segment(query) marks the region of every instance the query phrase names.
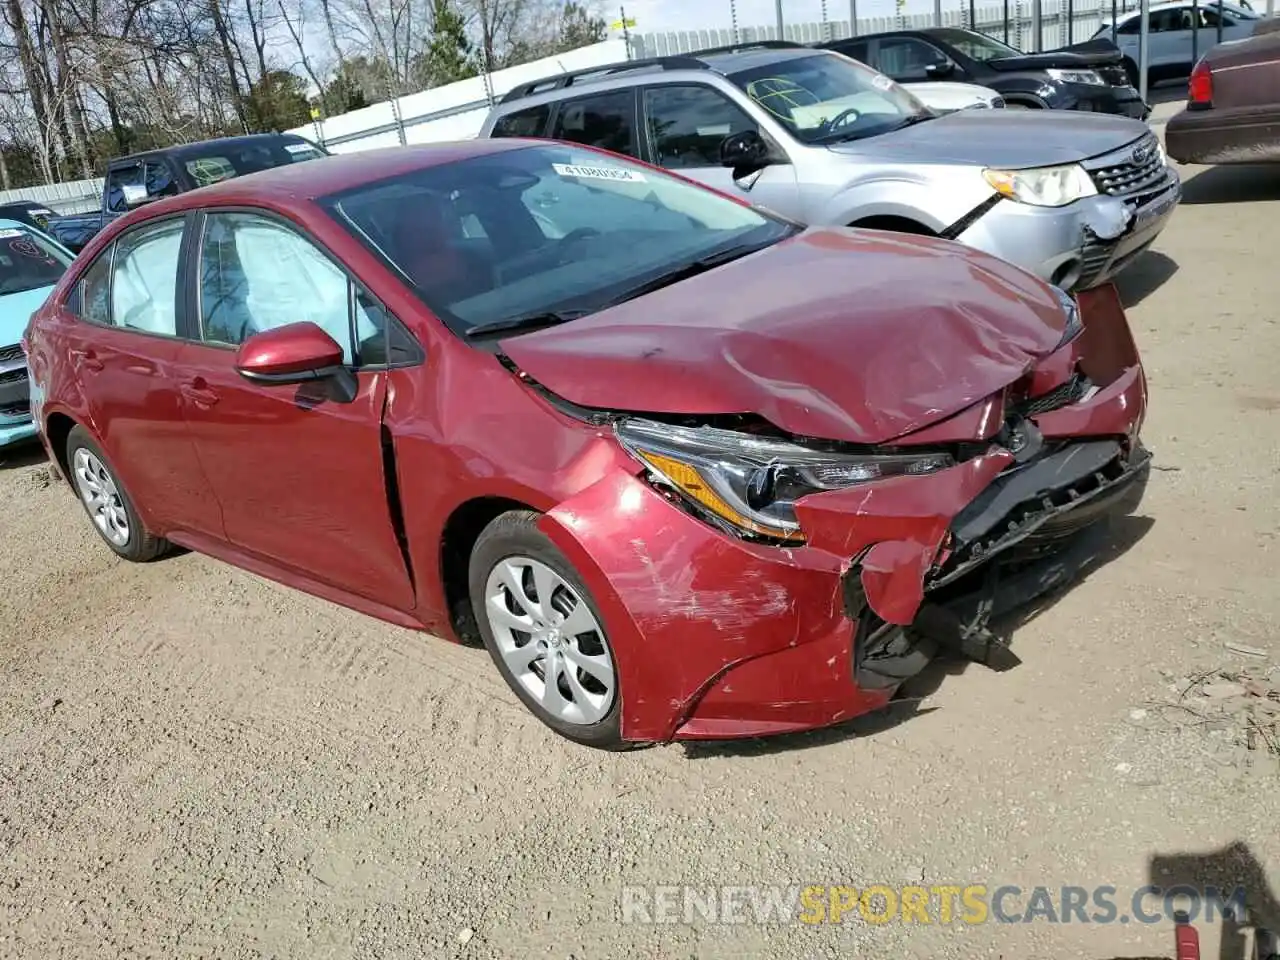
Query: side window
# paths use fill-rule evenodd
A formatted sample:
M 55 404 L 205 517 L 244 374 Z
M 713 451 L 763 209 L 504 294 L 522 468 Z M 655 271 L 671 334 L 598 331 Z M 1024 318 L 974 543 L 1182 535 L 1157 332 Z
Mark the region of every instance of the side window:
M 647 123 L 657 161 L 663 167 L 676 168 L 720 166 L 720 146 L 725 137 L 748 130 L 755 130 L 758 126 L 747 114 L 716 90 L 702 85 L 653 87 L 645 90 L 644 97 Z
M 881 72 L 896 80 L 928 80 L 927 67 L 946 59 L 938 49 L 929 44 L 914 38 L 892 38 L 879 40 L 875 67 Z
M 1231 27 L 1237 24 L 1229 15 L 1222 14 L 1221 17 L 1218 11 L 1205 8 L 1199 8 L 1200 22 L 1200 27 L 1217 29 L 1220 19 L 1223 27 Z
M 1140 17 L 1132 17 L 1120 24 L 1116 32 L 1120 35 L 1131 36 L 1137 36 L 1140 32 Z
M 1149 33 L 1177 31 L 1184 29 L 1190 29 L 1189 12 L 1184 10 L 1175 8 L 1158 11 L 1149 14 Z M 1184 13 L 1188 19 L 1184 22 Z
M 144 168 L 142 162 L 136 162 L 110 170 L 107 176 L 105 191 L 108 209 L 114 213 L 125 213 L 129 209 L 127 200 L 145 195 L 145 185 Z
M 184 227 L 183 219 L 162 221 L 127 233 L 116 242 L 112 269 L 110 322 L 116 326 L 170 336 L 177 336 L 177 317 L 176 306 L 179 253 Z
M 301 321 L 315 322 L 343 347 L 345 362 L 353 363 L 350 287 L 347 275 L 330 261 L 316 246 L 291 229 L 258 214 L 217 213 L 207 216 L 199 264 L 202 339 L 207 342 L 238 346 L 251 335 Z M 357 314 L 356 340 L 362 342 L 378 333 L 369 314 Z
M 841 54 L 864 63 L 870 65 L 870 44 L 866 41 L 855 41 L 840 46 L 837 50 Z
M 79 281 L 77 294 L 78 304 L 77 314 L 84 320 L 101 325 L 111 324 L 110 277 L 113 248 L 107 248 L 84 273 Z
M 145 168 L 145 184 L 147 197 L 164 197 L 178 194 L 180 190 L 167 164 L 161 161 L 146 161 Z
M 358 358 L 361 365 L 395 365 L 413 362 L 419 359 L 421 352 L 416 342 L 398 320 L 384 309 L 381 304 L 364 290 L 357 288 L 355 292 L 355 303 L 357 330 L 369 332 L 358 342 Z
M 631 156 L 636 156 L 634 103 L 634 91 L 627 89 L 561 102 L 552 133 L 553 138 L 596 147 Z
M 544 137 L 550 115 L 550 104 L 544 104 L 502 116 L 497 120 L 491 134 L 492 137 Z

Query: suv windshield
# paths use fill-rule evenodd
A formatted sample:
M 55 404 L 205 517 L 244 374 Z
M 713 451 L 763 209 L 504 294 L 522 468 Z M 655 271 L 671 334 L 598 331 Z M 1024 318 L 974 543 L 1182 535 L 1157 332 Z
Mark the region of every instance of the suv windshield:
M 1022 52 L 989 36 L 971 30 L 933 30 L 928 34 L 955 48 L 962 54 L 976 61 L 983 62 L 999 59 L 1024 56 Z
M 184 165 L 198 186 L 206 186 L 225 180 L 274 167 L 318 158 L 325 155 L 319 148 L 299 136 L 270 141 L 251 143 L 241 146 L 210 148 L 209 152 L 194 156 L 187 154 L 183 159 Z
M 731 74 L 730 78 L 761 106 L 780 120 L 797 139 L 810 144 L 860 139 L 882 134 L 920 120 L 932 118 L 934 114 L 910 93 L 887 77 L 862 64 L 837 54 L 821 53 L 816 55 L 780 60 L 767 66 Z
M 406 278 L 426 305 L 457 333 L 568 321 L 775 242 L 801 229 L 705 189 L 615 156 L 576 147 L 550 144 L 524 147 L 430 167 L 349 190 L 322 201 L 332 216 Z
M 59 280 L 71 262 L 70 257 L 49 241 L 35 232 L 20 228 L 2 228 L 0 232 L 0 295 L 7 295 L 53 285 Z

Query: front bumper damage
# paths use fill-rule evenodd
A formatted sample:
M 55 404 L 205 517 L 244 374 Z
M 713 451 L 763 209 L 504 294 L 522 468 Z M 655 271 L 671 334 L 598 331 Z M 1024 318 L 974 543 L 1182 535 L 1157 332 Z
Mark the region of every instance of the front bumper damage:
M 540 526 L 578 568 L 608 624 L 623 693 L 622 734 L 630 740 L 709 739 L 763 735 L 822 727 L 883 707 L 901 681 L 921 669 L 940 646 L 996 666 L 1009 650 L 987 629 L 991 619 L 1071 580 L 1096 553 L 1101 520 L 1136 508 L 1145 487 L 1151 458 L 1137 439 L 1146 406 L 1146 384 L 1118 296 L 1110 285 L 1079 295 L 1084 333 L 1044 360 L 995 400 L 999 416 L 957 417 L 919 432 L 917 443 L 936 443 L 939 434 L 981 424 L 969 441 L 976 452 L 952 468 L 928 475 L 899 477 L 805 497 L 795 509 L 807 544 L 781 548 L 734 539 L 673 504 L 667 494 L 637 475 L 615 472 L 544 515 Z

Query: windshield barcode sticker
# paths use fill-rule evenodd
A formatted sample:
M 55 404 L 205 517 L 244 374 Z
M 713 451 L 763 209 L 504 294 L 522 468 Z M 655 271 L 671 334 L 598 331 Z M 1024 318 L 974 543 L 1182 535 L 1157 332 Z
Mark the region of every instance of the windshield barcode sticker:
M 307 144 L 285 144 L 285 150 L 291 154 L 306 153 L 314 152 L 313 151 L 312 147 Z
M 0 239 L 10 239 L 24 236 L 24 232 L 18 229 L 7 228 L 5 229 L 0 229 Z
M 553 170 L 562 177 L 599 179 L 626 182 L 645 182 L 645 177 L 637 172 L 620 168 L 559 164 L 552 164 Z

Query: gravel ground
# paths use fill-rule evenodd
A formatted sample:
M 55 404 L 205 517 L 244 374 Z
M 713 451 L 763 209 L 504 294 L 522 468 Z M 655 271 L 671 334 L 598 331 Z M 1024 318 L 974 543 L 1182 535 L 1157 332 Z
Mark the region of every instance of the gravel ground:
M 903 924 L 620 923 L 624 885 L 987 884 L 1117 886 L 1122 910 L 1133 887 L 1189 881 L 1251 884 L 1250 897 L 1265 913 L 1280 894 L 1280 776 L 1262 755 L 1231 745 L 1239 730 L 1159 706 L 1204 672 L 1242 670 L 1280 687 L 1280 551 L 1277 278 L 1272 249 L 1280 216 L 1280 167 L 1185 171 L 1188 197 L 1160 241 L 1122 284 L 1148 368 L 1153 400 L 1145 435 L 1158 460 L 1142 515 L 1116 527 L 1111 560 L 1016 632 L 1017 669 L 950 668 L 922 701 L 832 732 L 736 745 L 665 746 L 617 756 L 595 753 L 555 739 L 517 705 L 482 653 L 384 625 L 192 554 L 141 567 L 119 563 L 98 543 L 68 490 L 50 483 L 34 457 L 0 469 L 0 957 L 784 957 L 889 956 L 1126 957 L 1172 954 L 1169 924 Z M 1218 930 L 1204 927 L 1208 958 L 1216 955 Z

